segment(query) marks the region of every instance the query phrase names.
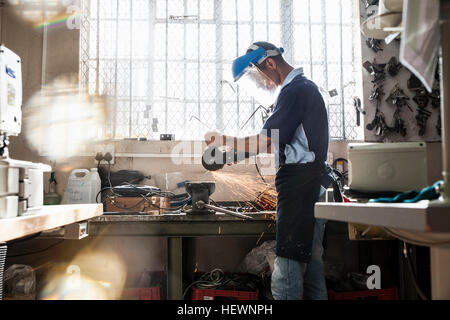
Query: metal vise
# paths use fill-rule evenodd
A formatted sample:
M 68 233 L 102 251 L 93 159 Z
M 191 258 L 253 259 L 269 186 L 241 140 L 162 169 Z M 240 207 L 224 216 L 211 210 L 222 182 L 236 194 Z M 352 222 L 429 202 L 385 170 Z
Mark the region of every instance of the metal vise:
M 214 206 L 209 204 L 209 198 L 211 194 L 215 192 L 215 182 L 187 182 L 185 186 L 186 191 L 192 198 L 192 209 L 186 212 L 187 214 L 198 215 L 207 214 L 211 214 L 215 215 L 217 211 L 228 215 L 236 217 L 247 220 L 253 220 L 253 218 L 237 212 L 231 211 L 227 209 L 220 207 Z
M 209 198 L 211 194 L 215 192 L 215 182 L 187 182 L 185 186 L 186 191 L 192 198 L 192 211 L 188 212 L 191 214 L 202 214 L 215 213 L 214 211 L 210 210 L 203 205 L 209 204 Z

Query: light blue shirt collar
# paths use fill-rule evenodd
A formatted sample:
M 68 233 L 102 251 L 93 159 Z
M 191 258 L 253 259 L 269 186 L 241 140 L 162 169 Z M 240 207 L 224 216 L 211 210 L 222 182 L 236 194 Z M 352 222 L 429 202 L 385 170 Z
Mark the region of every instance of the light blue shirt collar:
M 301 68 L 297 68 L 291 71 L 285 79 L 281 86 L 280 90 L 282 89 L 290 83 L 293 79 L 299 75 L 303 74 L 303 68 L 299 67 Z

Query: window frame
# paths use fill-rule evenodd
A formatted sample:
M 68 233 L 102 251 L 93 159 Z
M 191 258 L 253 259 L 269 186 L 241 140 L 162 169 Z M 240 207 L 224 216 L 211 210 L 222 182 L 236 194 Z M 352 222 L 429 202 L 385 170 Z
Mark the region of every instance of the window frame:
M 130 1 L 130 18 L 119 18 L 119 0 L 116 0 L 116 18 L 101 18 L 99 8 L 102 0 L 91 0 L 97 2 L 97 14 L 95 19 L 90 16 L 89 5 L 89 0 L 82 0 L 81 24 L 80 37 L 80 86 L 90 88 L 92 84 L 89 79 L 91 68 L 95 68 L 95 94 L 99 94 L 101 73 L 100 66 L 102 60 L 107 60 L 100 57 L 98 40 L 96 47 L 96 53 L 94 59 L 89 56 L 90 27 L 91 22 L 97 24 L 95 38 L 100 39 L 100 22 L 110 20 L 116 22 L 116 49 L 114 63 L 115 67 L 114 94 L 108 98 L 112 109 L 112 116 L 105 125 L 105 132 L 110 134 L 113 139 L 117 139 L 117 121 L 119 100 L 129 103 L 128 120 L 128 135 L 120 139 L 135 137 L 137 132 L 133 132 L 133 108 L 136 102 L 146 105 L 144 113 L 148 119 L 146 126 L 149 134 L 152 130 L 152 123 L 155 101 L 161 102 L 164 106 L 164 127 L 166 131 L 169 126 L 168 112 L 169 108 L 168 85 L 168 64 L 175 62 L 184 64 L 183 81 L 184 87 L 183 92 L 184 98 L 182 102 L 183 109 L 184 129 L 189 124 L 186 115 L 188 102 L 197 105 L 197 118 L 201 118 L 201 106 L 205 103 L 215 105 L 215 127 L 220 131 L 225 129 L 224 105 L 232 103 L 236 104 L 237 127 L 246 121 L 241 112 L 241 104 L 245 103 L 251 105 L 250 115 L 256 110 L 257 105 L 254 100 L 241 100 L 238 85 L 236 89 L 236 98 L 228 100 L 223 94 L 223 75 L 224 65 L 231 62 L 223 59 L 223 48 L 222 41 L 223 25 L 235 26 L 236 38 L 236 56 L 240 55 L 245 50 L 239 42 L 239 30 L 241 25 L 250 25 L 250 37 L 253 42 L 255 25 L 265 26 L 268 38 L 270 25 L 279 25 L 281 45 L 285 48 L 286 59 L 296 65 L 308 65 L 312 81 L 315 68 L 322 67 L 325 88 L 324 97 L 327 105 L 329 120 L 329 126 L 339 128 L 340 135 L 332 135 L 330 129 L 330 140 L 354 140 L 363 136 L 348 137 L 347 130 L 354 130 L 354 127 L 347 127 L 346 119 L 347 117 L 345 88 L 343 67 L 351 66 L 356 74 L 355 62 L 343 62 L 343 33 L 344 27 L 352 27 L 353 54 L 355 54 L 355 40 L 360 40 L 354 33 L 355 23 L 344 23 L 342 13 L 342 0 L 338 0 L 340 9 L 339 22 L 330 23 L 326 21 L 326 0 L 306 0 L 308 7 L 308 22 L 293 21 L 294 0 L 279 1 L 280 13 L 280 21 L 274 22 L 269 20 L 269 0 L 266 0 L 266 21 L 256 21 L 254 15 L 254 0 L 249 0 L 250 21 L 239 21 L 238 8 L 238 0 L 234 0 L 236 12 L 234 21 L 222 19 L 222 5 L 223 0 L 215 0 L 212 19 L 201 19 L 200 1 L 197 1 L 197 19 L 186 22 L 186 19 L 171 18 L 168 9 L 169 0 L 165 0 L 165 18 L 157 18 L 157 0 L 149 0 L 149 18 L 133 19 L 133 1 Z M 133 63 L 140 60 L 133 59 L 133 22 L 142 20 L 148 22 L 149 30 L 148 46 L 149 48 L 148 57 L 141 60 L 147 62 L 148 78 L 147 98 L 139 99 L 133 97 L 132 88 L 132 77 L 130 77 L 129 99 L 123 98 L 117 95 L 118 90 L 117 73 L 119 61 L 118 54 L 118 21 L 130 21 L 130 44 L 129 67 L 133 71 Z M 329 26 L 338 26 L 340 33 L 340 61 L 336 63 L 340 69 L 339 92 L 340 102 L 328 102 L 327 92 L 329 88 L 328 68 L 331 63 L 328 61 L 327 32 Z M 171 60 L 168 55 L 168 32 L 170 24 L 183 24 L 184 52 L 184 59 Z M 216 51 L 214 60 L 205 60 L 200 58 L 200 29 L 202 25 L 215 25 Z M 201 96 L 200 79 L 201 63 L 215 63 L 216 90 L 214 99 L 205 99 Z M 289 39 L 294 35 L 294 31 L 297 26 L 307 27 L 309 31 L 309 61 L 295 60 L 295 44 Z M 186 99 L 187 63 L 197 64 L 197 100 Z M 156 98 L 154 92 L 153 75 L 156 63 L 163 63 L 165 67 L 165 94 L 162 99 Z M 197 59 L 186 59 L 186 30 L 188 24 L 197 25 Z M 165 59 L 156 59 L 153 54 L 154 50 L 155 28 L 157 24 L 165 26 Z M 322 28 L 323 61 L 313 59 L 312 30 L 314 25 Z M 311 1 L 321 1 L 322 14 L 321 22 L 312 22 L 311 11 Z M 341 122 L 338 126 L 332 124 L 331 120 L 335 113 Z M 184 17 L 188 15 L 187 6 L 188 0 L 183 0 Z M 257 127 L 255 117 L 249 123 L 255 131 Z M 353 6 L 357 5 L 358 0 L 350 0 Z M 353 16 L 355 11 L 353 7 Z

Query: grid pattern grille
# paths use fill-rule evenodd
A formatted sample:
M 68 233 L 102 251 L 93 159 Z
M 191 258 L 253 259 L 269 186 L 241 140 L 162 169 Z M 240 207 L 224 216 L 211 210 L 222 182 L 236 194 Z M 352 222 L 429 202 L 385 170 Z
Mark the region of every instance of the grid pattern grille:
M 305 75 L 320 87 L 328 107 L 330 136 L 337 139 L 362 139 L 362 129 L 356 126 L 356 115 L 351 99 L 360 92 L 358 79 L 360 70 L 360 43 L 359 28 L 353 22 L 358 14 L 358 0 L 89 0 L 82 0 L 80 52 L 80 78 L 82 86 L 88 88 L 90 94 L 105 94 L 108 98 L 109 118 L 104 131 L 112 138 L 138 138 L 159 139 L 159 133 L 171 133 L 181 140 L 199 140 L 207 130 L 218 130 L 227 134 L 240 136 L 258 133 L 263 124 L 262 111 L 251 97 L 247 96 L 231 79 L 231 64 L 234 58 L 244 53 L 253 41 L 268 41 L 285 48 L 285 59 L 293 65 L 303 67 Z M 333 97 L 328 94 L 333 90 L 339 93 Z M 247 121 L 256 109 L 255 117 Z

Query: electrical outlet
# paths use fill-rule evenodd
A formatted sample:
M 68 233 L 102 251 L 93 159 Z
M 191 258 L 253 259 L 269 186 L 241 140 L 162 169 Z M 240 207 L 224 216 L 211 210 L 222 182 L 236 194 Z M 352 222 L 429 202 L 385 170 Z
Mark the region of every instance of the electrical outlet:
M 94 154 L 93 152 L 94 160 L 95 164 L 97 164 L 97 160 L 95 160 L 95 155 L 100 152 L 101 152 L 103 156 L 107 153 L 109 152 L 111 154 L 112 158 L 112 159 L 110 162 L 110 164 L 114 164 L 115 162 L 115 149 L 114 144 L 98 144 L 94 149 Z M 107 164 L 109 163 L 104 160 L 103 160 L 99 163 L 102 164 Z
M 81 221 L 83 222 L 79 222 L 67 225 L 64 227 L 65 231 L 64 235 L 64 239 L 79 240 L 84 238 L 88 236 L 88 221 Z

